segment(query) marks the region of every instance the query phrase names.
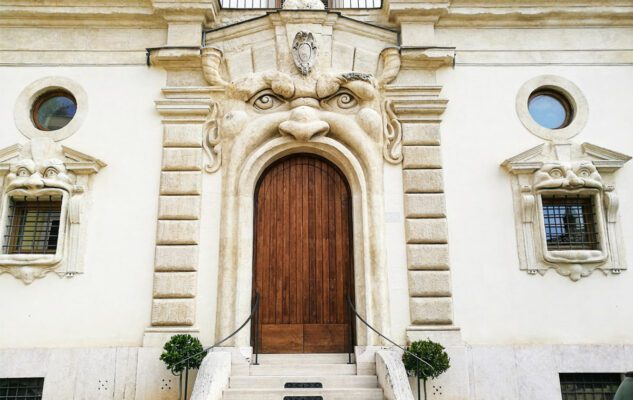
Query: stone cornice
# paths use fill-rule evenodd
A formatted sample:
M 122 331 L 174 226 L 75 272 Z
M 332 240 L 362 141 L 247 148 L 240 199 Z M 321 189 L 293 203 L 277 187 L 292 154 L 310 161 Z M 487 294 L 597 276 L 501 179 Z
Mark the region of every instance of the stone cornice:
M 453 65 L 455 57 L 455 48 L 449 47 L 401 47 L 400 53 L 402 60 L 402 69 L 436 69 L 442 67 Z
M 448 100 L 439 97 L 442 88 L 439 86 L 412 86 L 386 85 L 385 90 L 385 96 L 391 101 L 395 114 L 401 122 L 439 121 L 447 106 Z
M 155 66 L 169 70 L 178 69 L 201 69 L 201 48 L 195 46 L 191 47 L 183 46 L 164 46 L 157 48 L 148 48 L 148 65 Z

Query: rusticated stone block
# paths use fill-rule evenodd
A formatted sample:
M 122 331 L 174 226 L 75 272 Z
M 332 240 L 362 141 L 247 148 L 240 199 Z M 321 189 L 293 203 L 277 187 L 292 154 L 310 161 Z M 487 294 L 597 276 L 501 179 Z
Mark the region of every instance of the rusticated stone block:
M 403 145 L 439 145 L 441 141 L 440 138 L 440 125 L 435 123 L 433 124 L 411 123 L 403 123 Z
M 403 170 L 403 184 L 405 193 L 440 193 L 444 191 L 443 174 L 441 169 L 421 169 L 417 170 Z
M 162 195 L 201 195 L 201 180 L 202 174 L 199 172 L 161 172 L 160 193 Z
M 407 243 L 447 243 L 448 237 L 447 222 L 445 218 L 440 218 L 436 219 L 407 219 L 405 222 Z
M 450 272 L 446 271 L 408 271 L 410 297 L 447 297 L 451 296 L 451 285 Z
M 452 299 L 449 297 L 423 298 L 417 297 L 412 297 L 410 300 L 410 304 L 411 320 L 413 325 L 447 325 L 452 324 L 453 320 Z
M 163 147 L 201 147 L 203 134 L 202 131 L 202 124 L 170 124 L 165 126 L 163 137 Z
M 157 238 L 157 244 L 197 244 L 199 235 L 199 221 L 180 221 L 160 220 L 158 221 Z
M 157 246 L 155 254 L 155 271 L 196 271 L 198 266 L 198 246 L 195 245 L 181 246 L 166 245 L 168 246 Z
M 167 219 L 193 220 L 199 219 L 200 211 L 200 196 L 160 196 L 159 205 L 159 219 L 169 220 Z
M 196 272 L 159 272 L 154 274 L 154 298 L 191 298 L 195 297 L 196 291 Z
M 153 326 L 192 326 L 195 321 L 195 299 L 154 299 L 152 305 L 152 313 L 151 320 Z
M 445 217 L 446 215 L 445 199 L 444 194 L 437 194 L 433 193 L 431 194 L 405 194 L 404 201 L 405 216 L 408 218 L 424 218 Z
M 202 150 L 198 148 L 163 148 L 162 170 L 167 171 L 196 171 L 201 170 L 202 160 Z
M 440 146 L 403 146 L 403 168 L 408 169 L 421 168 L 434 169 L 438 169 L 442 167 L 441 152 Z
M 448 245 L 444 244 L 407 244 L 407 248 L 408 268 L 411 270 L 449 270 L 449 260 Z

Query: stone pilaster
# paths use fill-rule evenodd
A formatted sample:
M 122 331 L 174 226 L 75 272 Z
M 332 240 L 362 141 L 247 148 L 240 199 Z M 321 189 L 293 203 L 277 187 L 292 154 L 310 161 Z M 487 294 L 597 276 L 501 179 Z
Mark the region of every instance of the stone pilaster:
M 156 101 L 157 110 L 162 117 L 163 127 L 163 157 L 161 173 L 156 247 L 153 300 L 150 332 L 162 332 L 161 327 L 170 327 L 166 331 L 172 333 L 178 329 L 186 331 L 195 325 L 199 232 L 200 227 L 201 187 L 203 164 L 203 148 L 202 144 L 206 120 L 211 110 L 212 104 L 209 94 L 199 88 L 170 88 L 162 90 L 165 98 Z

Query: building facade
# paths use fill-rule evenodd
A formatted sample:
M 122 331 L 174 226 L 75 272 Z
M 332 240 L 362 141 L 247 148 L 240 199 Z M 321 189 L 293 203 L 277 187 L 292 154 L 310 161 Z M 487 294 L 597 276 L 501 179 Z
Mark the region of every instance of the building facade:
M 0 168 L 2 253 L 0 257 L 0 379 L 43 378 L 43 399 L 178 399 L 178 381 L 159 359 L 163 344 L 175 333 L 190 333 L 209 346 L 234 332 L 258 305 L 253 323 L 226 342 L 215 363 L 228 363 L 233 376 L 252 362 L 252 353 L 344 353 L 353 345 L 358 376 L 364 367 L 377 377 L 385 399 L 411 395 L 397 360 L 376 355 L 391 345 L 349 315 L 349 301 L 367 322 L 400 345 L 427 338 L 444 344 L 451 358 L 451 369 L 428 385 L 428 399 L 565 399 L 568 383 L 633 370 L 633 277 L 626 267 L 633 227 L 633 168 L 627 163 L 633 153 L 633 118 L 633 4 L 627 0 L 510 1 L 506 0 L 392 0 L 323 4 L 317 1 L 288 0 L 285 5 L 213 0 L 47 0 L 36 2 L 5 0 L 0 5 Z M 210 382 L 228 382 L 228 375 L 207 366 L 197 375 L 195 398 L 221 398 L 225 386 L 204 389 Z

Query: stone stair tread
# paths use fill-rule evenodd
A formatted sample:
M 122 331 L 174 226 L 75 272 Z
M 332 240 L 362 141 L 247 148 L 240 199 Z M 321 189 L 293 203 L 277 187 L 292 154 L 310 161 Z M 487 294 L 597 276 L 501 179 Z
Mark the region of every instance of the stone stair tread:
M 269 364 L 258 365 L 250 365 L 249 376 L 298 376 L 315 375 L 319 376 L 323 375 L 327 376 L 336 375 L 356 375 L 356 364 Z
M 346 388 L 378 388 L 378 383 L 376 375 L 366 375 L 320 376 L 311 375 L 305 376 L 259 376 L 231 376 L 229 386 L 231 389 L 244 388 L 244 389 L 251 388 L 272 388 L 283 389 L 285 383 L 293 382 L 310 383 L 318 382 L 322 384 L 324 389 Z
M 252 399 L 263 400 L 273 400 L 282 399 L 286 396 L 322 396 L 324 400 L 384 400 L 382 389 L 376 388 L 339 388 L 335 389 L 228 389 L 223 392 L 223 400 L 241 399 L 248 400 Z

